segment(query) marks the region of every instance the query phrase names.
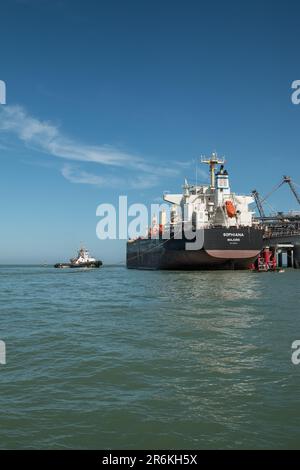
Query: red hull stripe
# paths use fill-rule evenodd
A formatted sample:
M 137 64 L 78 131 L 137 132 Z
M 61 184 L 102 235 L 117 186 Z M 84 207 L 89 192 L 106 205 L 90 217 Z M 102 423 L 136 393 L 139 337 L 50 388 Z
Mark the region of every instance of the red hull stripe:
M 228 259 L 240 259 L 249 258 L 257 256 L 260 252 L 260 250 L 206 250 L 207 254 L 208 254 L 213 257 L 217 258 Z

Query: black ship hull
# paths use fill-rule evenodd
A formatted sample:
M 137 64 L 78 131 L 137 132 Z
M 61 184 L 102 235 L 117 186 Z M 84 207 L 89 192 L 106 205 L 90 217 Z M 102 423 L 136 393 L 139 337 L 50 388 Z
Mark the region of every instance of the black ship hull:
M 165 240 L 161 237 L 157 239 L 139 239 L 127 242 L 127 267 L 133 269 L 159 269 L 182 270 L 220 270 L 247 269 L 256 259 L 263 247 L 263 235 L 261 230 L 250 227 L 245 228 L 213 228 L 205 229 L 199 233 L 199 239 L 203 238 L 203 246 L 198 249 L 186 249 L 186 243 L 190 242 L 184 238 L 180 239 L 176 239 L 172 238 Z

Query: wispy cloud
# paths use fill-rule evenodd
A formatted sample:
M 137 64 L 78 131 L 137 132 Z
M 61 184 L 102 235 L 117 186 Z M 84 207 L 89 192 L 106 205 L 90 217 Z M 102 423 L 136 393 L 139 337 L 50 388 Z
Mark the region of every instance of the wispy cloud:
M 54 156 L 77 161 L 98 163 L 106 165 L 121 166 L 141 162 L 138 157 L 119 151 L 108 145 L 100 146 L 91 146 L 82 144 L 63 135 L 59 128 L 48 122 L 42 121 L 32 117 L 20 106 L 6 106 L 1 108 L 1 113 L 0 130 L 10 132 L 14 132 L 21 141 L 30 146 Z
M 80 170 L 72 165 L 66 164 L 61 170 L 61 174 L 69 181 L 73 183 L 80 184 L 86 184 L 100 186 L 106 186 L 107 179 L 103 177 L 84 171 Z
M 193 161 L 189 160 L 190 161 L 180 161 L 176 160 L 172 162 L 174 163 L 172 164 L 174 164 L 182 168 L 190 168 L 192 165 Z
M 45 153 L 52 156 L 75 162 L 92 163 L 110 167 L 121 167 L 133 171 L 138 171 L 148 174 L 143 180 L 139 177 L 135 182 L 135 187 L 150 187 L 156 184 L 159 177 L 170 177 L 178 175 L 177 169 L 167 167 L 162 165 L 149 164 L 144 158 L 130 153 L 124 152 L 110 145 L 100 145 L 92 146 L 78 141 L 65 135 L 60 128 L 49 122 L 40 120 L 28 114 L 24 108 L 20 106 L 5 106 L 0 107 L 0 131 L 7 133 L 13 133 L 22 142 L 28 147 L 37 151 Z M 94 175 L 85 171 L 82 171 L 70 166 L 65 166 L 62 170 L 63 176 L 70 181 L 76 183 L 96 184 L 99 185 L 105 184 L 105 177 Z M 121 179 L 116 178 L 115 181 L 120 185 Z
M 138 176 L 134 178 L 119 178 L 114 176 L 106 177 L 101 176 L 96 174 L 81 170 L 79 167 L 71 164 L 65 164 L 61 170 L 61 174 L 69 181 L 73 183 L 82 184 L 94 185 L 98 187 L 109 187 L 120 188 L 125 187 L 128 189 L 136 188 L 134 189 L 145 189 L 150 188 L 156 185 L 157 181 L 157 177 L 154 175 L 148 175 Z

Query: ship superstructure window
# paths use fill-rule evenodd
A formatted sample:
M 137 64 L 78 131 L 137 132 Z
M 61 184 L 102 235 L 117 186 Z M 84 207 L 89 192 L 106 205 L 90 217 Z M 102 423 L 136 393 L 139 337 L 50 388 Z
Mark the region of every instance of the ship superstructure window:
M 225 177 L 225 178 L 219 176 L 217 179 L 218 183 L 218 188 L 223 189 L 223 188 L 226 189 L 228 188 L 228 178 Z

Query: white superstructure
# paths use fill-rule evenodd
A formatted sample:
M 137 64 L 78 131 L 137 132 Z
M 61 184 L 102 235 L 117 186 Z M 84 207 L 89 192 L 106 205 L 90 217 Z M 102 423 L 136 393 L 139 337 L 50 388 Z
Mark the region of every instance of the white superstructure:
M 79 250 L 77 258 L 74 258 L 70 260 L 72 264 L 78 265 L 84 263 L 91 263 L 96 261 L 96 259 L 90 256 L 89 251 L 83 247 L 82 246 Z
M 204 185 L 191 185 L 185 180 L 183 187 L 183 194 L 165 194 L 163 197 L 165 201 L 172 204 L 170 220 L 171 224 L 176 224 L 182 221 L 187 222 L 191 222 L 196 229 L 214 227 L 212 226 L 235 227 L 251 227 L 254 213 L 248 206 L 255 201 L 252 196 L 238 195 L 231 192 L 227 170 L 224 167 L 225 160 L 218 157 L 216 153 L 212 153 L 211 157 L 201 159 L 201 162 L 209 165 L 210 169 L 210 184 Z M 216 165 L 220 165 L 219 169 L 216 172 Z

